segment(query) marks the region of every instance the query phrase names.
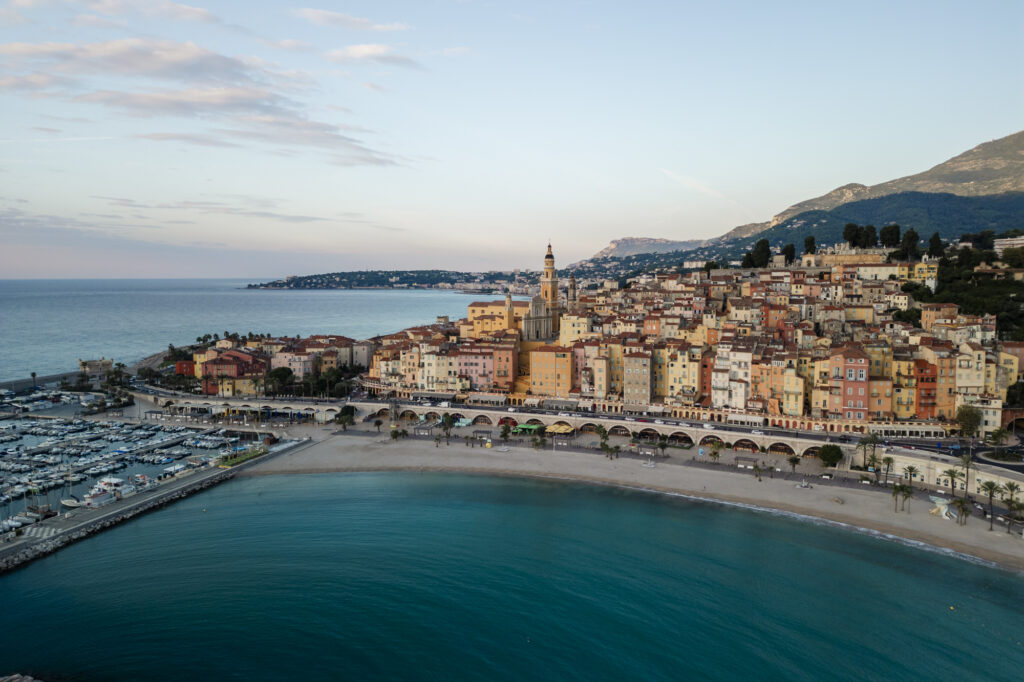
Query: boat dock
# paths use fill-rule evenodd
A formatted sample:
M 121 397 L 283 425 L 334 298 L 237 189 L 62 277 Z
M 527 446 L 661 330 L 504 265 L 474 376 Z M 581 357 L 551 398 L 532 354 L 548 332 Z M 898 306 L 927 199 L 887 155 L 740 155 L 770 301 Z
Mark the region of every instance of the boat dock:
M 186 474 L 164 482 L 157 488 L 140 492 L 98 509 L 80 509 L 35 523 L 18 533 L 12 532 L 5 533 L 0 548 L 0 574 L 13 570 L 27 563 L 52 553 L 65 546 L 83 539 L 149 511 L 157 509 L 231 479 L 240 471 L 285 452 L 291 452 L 312 442 L 307 440 L 284 442 L 264 454 L 227 469 L 211 466 L 204 469 L 190 470 Z

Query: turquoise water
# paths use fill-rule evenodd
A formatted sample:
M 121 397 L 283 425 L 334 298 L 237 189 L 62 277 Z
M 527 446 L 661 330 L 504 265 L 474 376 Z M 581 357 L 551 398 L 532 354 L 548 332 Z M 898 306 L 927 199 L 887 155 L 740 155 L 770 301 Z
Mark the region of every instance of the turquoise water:
M 186 345 L 205 333 L 248 332 L 284 335 L 331 333 L 361 339 L 419 324 L 432 323 L 438 315 L 448 315 L 455 319 L 465 316 L 472 297 L 454 292 L 379 290 L 283 291 L 243 289 L 247 282 L 238 280 L 0 280 L 0 381 L 25 378 L 34 371 L 40 376 L 76 370 L 78 358 L 112 357 L 128 364 L 171 344 Z
M 1013 574 L 885 540 L 780 516 L 630 491 L 551 482 L 445 474 L 380 473 L 264 477 L 238 480 L 138 519 L 0 578 L 0 673 L 18 671 L 48 680 L 310 679 L 551 680 L 808 679 L 1018 679 L 1024 652 L 1020 617 L 1024 580 Z

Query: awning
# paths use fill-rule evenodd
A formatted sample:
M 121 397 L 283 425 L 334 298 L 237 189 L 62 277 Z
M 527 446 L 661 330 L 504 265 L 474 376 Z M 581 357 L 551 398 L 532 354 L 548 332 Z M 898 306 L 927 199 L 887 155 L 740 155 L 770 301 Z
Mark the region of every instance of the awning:
M 540 398 L 525 398 L 523 404 L 525 406 L 536 407 L 540 405 Z
M 566 434 L 571 433 L 574 431 L 573 427 L 567 425 L 561 424 L 555 424 L 546 428 L 546 432 L 549 434 Z
M 455 399 L 455 393 L 427 392 L 414 392 L 411 397 L 415 400 L 421 400 L 425 399 L 434 400 L 448 400 L 450 401 Z
M 654 414 L 663 414 L 665 411 L 665 407 L 662 405 L 648 405 L 647 412 Z
M 470 401 L 497 404 L 504 404 L 507 400 L 507 396 L 499 394 L 468 394 L 468 400 Z
M 543 425 L 531 424 L 521 424 L 513 428 L 514 432 L 518 433 L 522 432 L 533 433 L 545 428 Z
M 576 410 L 579 402 L 578 400 L 556 399 L 544 399 L 544 406 L 553 409 Z

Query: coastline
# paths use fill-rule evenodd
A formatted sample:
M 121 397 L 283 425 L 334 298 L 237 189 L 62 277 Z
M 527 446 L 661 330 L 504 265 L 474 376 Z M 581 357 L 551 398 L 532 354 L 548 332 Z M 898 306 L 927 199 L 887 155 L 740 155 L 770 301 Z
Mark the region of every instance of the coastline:
M 990 533 L 987 520 L 973 515 L 964 527 L 929 513 L 931 502 L 917 497 L 909 502 L 910 512 L 893 512 L 892 495 L 875 488 L 861 489 L 818 486 L 800 489 L 792 478 L 762 476 L 762 480 L 728 466 L 710 469 L 662 462 L 649 469 L 636 459 L 611 460 L 593 453 L 538 451 L 528 448 L 510 447 L 508 452 L 479 447 L 469 448 L 457 441 L 438 447 L 427 441 L 394 442 L 382 435 L 373 438 L 339 435 L 314 443 L 300 452 L 288 453 L 239 473 L 239 477 L 276 475 L 399 471 L 412 472 L 445 472 L 529 478 L 607 486 L 742 507 L 764 513 L 779 513 L 866 534 L 1024 574 L 1024 542 L 1018 533 L 1010 534 L 999 524 Z

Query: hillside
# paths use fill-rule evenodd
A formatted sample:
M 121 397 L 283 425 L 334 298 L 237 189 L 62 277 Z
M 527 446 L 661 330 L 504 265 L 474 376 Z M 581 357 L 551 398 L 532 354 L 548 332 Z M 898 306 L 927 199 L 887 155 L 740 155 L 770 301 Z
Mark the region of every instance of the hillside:
M 946 240 L 956 239 L 965 233 L 993 230 L 999 233 L 1016 228 L 1024 228 L 1024 192 L 1011 192 L 988 196 L 959 196 L 948 193 L 903 192 L 895 194 L 845 203 L 831 210 L 814 210 L 802 212 L 758 234 L 730 244 L 730 252 L 742 253 L 755 241 L 765 237 L 774 247 L 792 243 L 802 252 L 804 238 L 812 234 L 820 245 L 843 241 L 842 233 L 845 224 L 852 222 L 861 225 L 873 224 L 878 228 L 891 223 L 899 224 L 904 229 L 913 228 L 924 241 L 937 231 Z
M 666 253 L 693 249 L 701 245 L 704 240 L 675 241 L 666 239 L 652 238 L 629 237 L 615 240 L 606 247 L 592 256 L 591 259 L 610 258 L 620 258 L 642 253 Z M 570 268 L 577 264 L 572 264 Z
M 1024 131 L 981 144 L 926 171 L 872 186 L 853 183 L 842 186 L 824 195 L 795 204 L 776 215 L 768 222 L 739 226 L 719 238 L 707 241 L 709 245 L 747 238 L 781 224 L 789 219 L 811 211 L 829 211 L 844 204 L 896 194 L 910 192 L 933 194 L 947 193 L 962 196 L 982 196 L 1024 191 Z

